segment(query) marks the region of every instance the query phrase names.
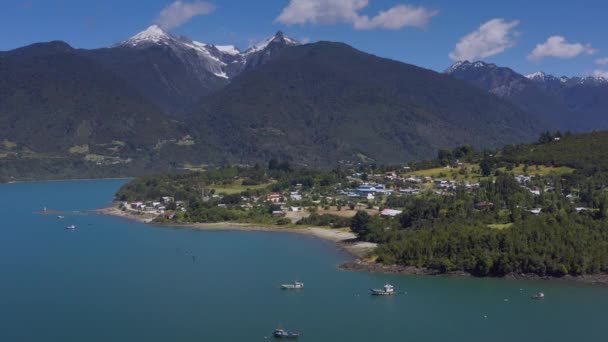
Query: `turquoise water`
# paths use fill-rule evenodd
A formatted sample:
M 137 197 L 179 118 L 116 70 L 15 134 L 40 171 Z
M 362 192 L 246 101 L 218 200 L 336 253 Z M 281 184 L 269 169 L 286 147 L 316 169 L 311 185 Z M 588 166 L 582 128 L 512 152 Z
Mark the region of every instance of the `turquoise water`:
M 300 235 L 257 232 L 201 231 L 155 227 L 85 212 L 109 204 L 113 193 L 125 180 L 98 181 L 31 183 L 0 185 L 0 341 L 262 341 L 278 326 L 301 331 L 303 341 L 606 341 L 605 324 L 608 318 L 608 288 L 548 282 L 397 276 L 339 271 L 335 266 L 349 258 L 331 243 Z M 370 297 L 367 292 L 370 287 L 379 287 L 386 282 L 393 283 L 402 294 L 392 297 Z M 278 285 L 293 280 L 305 281 L 306 289 L 300 292 L 280 291 Z M 59 220 L 55 216 L 35 214 L 44 206 L 65 213 L 67 219 Z M 547 298 L 541 301 L 530 300 L 529 296 L 536 291 L 544 291 Z M 63 229 L 70 223 L 79 228 L 72 232 Z

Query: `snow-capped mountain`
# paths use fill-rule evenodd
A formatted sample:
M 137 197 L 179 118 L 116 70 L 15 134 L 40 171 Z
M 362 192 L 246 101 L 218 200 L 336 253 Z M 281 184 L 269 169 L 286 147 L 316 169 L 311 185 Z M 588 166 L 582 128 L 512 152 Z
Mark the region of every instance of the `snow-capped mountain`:
M 165 47 L 171 49 L 180 58 L 187 62 L 203 68 L 218 77 L 228 79 L 238 74 L 245 69 L 254 65 L 256 66 L 268 60 L 276 51 L 285 47 L 299 45 L 299 42 L 279 31 L 273 36 L 266 39 L 242 52 L 235 45 L 214 45 L 191 40 L 186 37 L 171 35 L 155 24 L 145 30 L 118 44 L 114 47 L 141 49 L 160 47 Z M 199 61 L 191 59 L 193 52 Z
M 287 47 L 298 45 L 297 41 L 280 32 L 243 51 L 233 45 L 218 45 L 195 41 L 183 36 L 172 35 L 155 24 L 134 35 L 126 40 L 107 48 L 91 50 L 81 50 L 82 53 L 97 61 L 126 80 L 138 90 L 168 112 L 178 116 L 189 111 L 192 106 L 208 95 L 222 88 L 231 82 L 232 78 L 246 70 L 250 70 L 268 61 L 279 51 Z
M 564 76 L 558 77 L 539 71 L 525 76 L 527 78 L 538 83 L 549 82 L 558 82 L 567 86 L 584 85 L 599 85 L 608 84 L 608 78 L 597 76 L 575 77 L 568 77 Z
M 446 69 L 445 73 L 455 78 L 466 81 L 493 94 L 507 99 L 530 114 L 539 116 L 547 121 L 555 124 L 557 128 L 565 130 L 579 130 L 608 128 L 608 119 L 603 119 L 608 106 L 608 80 L 600 77 L 557 77 L 540 71 L 526 76 L 520 74 L 509 68 L 479 61 L 474 62 L 460 61 Z

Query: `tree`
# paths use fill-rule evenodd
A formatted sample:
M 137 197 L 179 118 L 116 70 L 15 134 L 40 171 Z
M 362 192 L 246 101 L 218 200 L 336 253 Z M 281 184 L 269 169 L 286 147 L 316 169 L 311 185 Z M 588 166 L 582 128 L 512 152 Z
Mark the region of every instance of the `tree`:
M 484 157 L 480 162 L 480 171 L 482 175 L 486 177 L 491 175 L 492 173 L 493 168 L 493 164 L 491 160 L 487 157 Z
M 354 233 L 359 235 L 361 238 L 364 234 L 366 229 L 366 225 L 369 223 L 370 219 L 370 215 L 365 211 L 358 211 L 351 221 L 351 229 Z

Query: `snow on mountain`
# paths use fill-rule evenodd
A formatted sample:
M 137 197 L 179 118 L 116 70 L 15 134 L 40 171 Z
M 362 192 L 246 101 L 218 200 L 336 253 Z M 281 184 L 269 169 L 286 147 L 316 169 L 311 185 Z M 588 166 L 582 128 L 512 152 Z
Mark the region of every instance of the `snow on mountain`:
M 233 45 L 212 45 L 221 52 L 226 54 L 235 56 L 241 54 L 241 52 L 238 48 Z
M 144 44 L 159 44 L 165 43 L 173 39 L 170 35 L 163 30 L 157 25 L 152 25 L 145 30 L 135 35 L 122 43 L 118 44 L 120 46 L 130 46 L 135 47 Z
M 470 62 L 465 60 L 466 61 L 459 61 L 455 63 L 447 69 L 445 71 L 446 74 L 451 74 L 457 71 L 468 70 L 468 69 L 489 68 L 494 68 L 497 66 L 494 64 L 488 63 L 481 61 Z
M 191 40 L 185 37 L 171 35 L 156 25 L 152 25 L 145 30 L 114 46 L 125 48 L 145 48 L 157 46 L 165 46 L 172 50 L 183 62 L 187 63 L 197 70 L 201 68 L 213 74 L 218 77 L 228 79 L 244 70 L 246 65 L 259 65 L 272 55 L 275 48 L 271 51 L 270 47 L 299 45 L 299 42 L 279 31 L 274 35 L 242 52 L 235 45 L 216 45 L 203 43 Z M 194 52 L 196 58 L 191 58 Z
M 266 39 L 259 43 L 255 44 L 251 47 L 245 51 L 245 55 L 247 55 L 264 50 L 272 43 L 282 43 L 288 46 L 300 45 L 300 43 L 294 39 L 291 38 L 285 35 L 282 31 L 278 31 L 275 35 Z
M 567 85 L 575 85 L 579 84 L 586 85 L 599 85 L 608 84 L 608 79 L 600 76 L 573 77 L 568 77 L 564 76 L 558 77 L 539 71 L 525 76 L 527 78 L 536 82 L 558 82 Z

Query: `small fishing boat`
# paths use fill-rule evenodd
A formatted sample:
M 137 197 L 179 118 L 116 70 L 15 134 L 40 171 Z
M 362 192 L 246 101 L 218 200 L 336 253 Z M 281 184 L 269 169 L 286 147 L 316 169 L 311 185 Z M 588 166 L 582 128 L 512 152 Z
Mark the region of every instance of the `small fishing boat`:
M 530 298 L 535 299 L 543 299 L 545 297 L 544 293 L 540 292 L 535 294 Z
M 277 338 L 298 338 L 300 334 L 297 332 L 293 332 L 287 331 L 283 329 L 275 329 L 274 333 L 273 331 L 273 336 Z
M 291 284 L 282 284 L 281 287 L 283 289 L 303 289 L 304 287 L 304 283 L 300 282 L 295 282 Z
M 70 225 L 65 228 L 68 230 L 75 230 L 76 228 L 76 226 L 74 225 Z
M 57 219 L 64 219 L 65 217 L 61 215 L 57 216 Z
M 391 285 L 390 284 L 386 284 L 382 289 L 370 289 L 372 295 L 393 295 L 395 294 L 394 287 Z

